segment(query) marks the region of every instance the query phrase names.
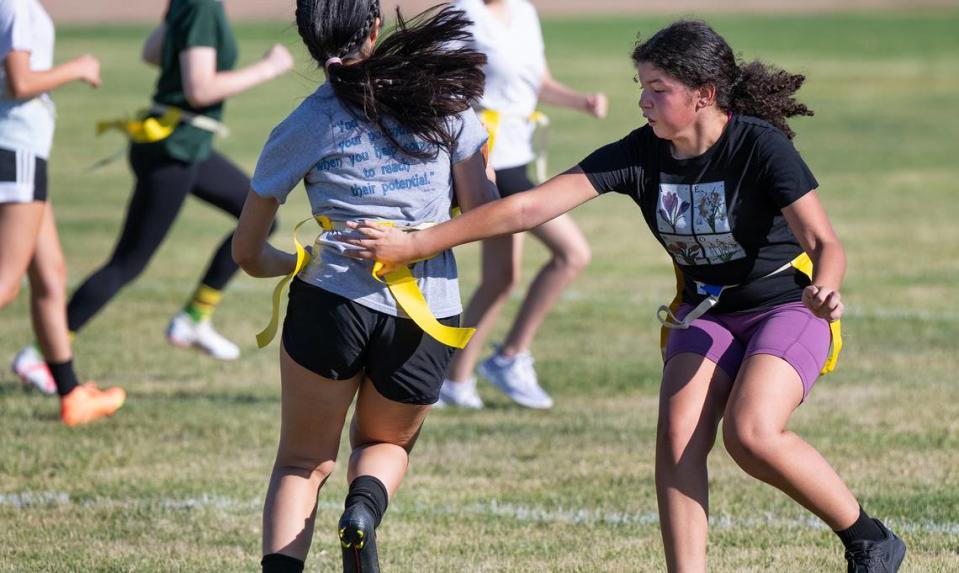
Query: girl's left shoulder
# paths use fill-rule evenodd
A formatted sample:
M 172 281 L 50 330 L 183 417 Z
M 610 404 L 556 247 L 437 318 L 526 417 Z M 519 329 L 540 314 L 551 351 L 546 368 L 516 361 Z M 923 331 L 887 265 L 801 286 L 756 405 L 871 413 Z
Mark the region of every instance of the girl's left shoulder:
M 777 127 L 764 119 L 747 115 L 734 115 L 733 120 L 739 124 L 744 132 L 757 137 L 764 137 L 781 138 L 789 141 L 789 138 Z
M 738 128 L 745 133 L 760 135 L 766 134 L 770 131 L 782 133 L 777 128 L 770 123 L 760 118 L 746 115 L 733 115 L 733 124 L 735 128 L 738 123 Z
M 778 147 L 784 146 L 793 147 L 792 141 L 778 128 L 765 120 L 756 117 L 743 115 L 735 115 L 731 127 L 735 138 L 746 144 L 752 144 L 758 148 L 769 146 Z

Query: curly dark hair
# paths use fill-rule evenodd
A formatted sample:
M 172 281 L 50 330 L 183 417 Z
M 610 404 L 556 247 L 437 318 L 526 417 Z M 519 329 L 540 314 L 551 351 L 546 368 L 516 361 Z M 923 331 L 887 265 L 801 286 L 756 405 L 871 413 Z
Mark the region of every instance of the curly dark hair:
M 352 111 L 378 126 L 389 141 L 407 155 L 422 159 L 435 158 L 439 149 L 452 150 L 458 134 L 452 133 L 448 118 L 472 107 L 484 92 L 485 78 L 482 68 L 487 56 L 468 47 L 470 21 L 463 12 L 449 7 L 436 6 L 408 20 L 404 19 L 397 7 L 395 27 L 375 48 L 369 57 L 348 65 L 336 63 L 326 66 L 328 59 L 357 57 L 380 15 L 379 0 L 296 0 L 296 21 L 299 34 L 316 62 L 323 67 L 335 94 Z M 385 124 L 386 118 L 391 118 L 430 145 L 406 147 L 398 142 L 394 131 Z
M 723 111 L 757 117 L 769 122 L 791 139 L 796 135 L 785 120 L 790 117 L 814 115 L 813 111 L 793 97 L 805 80 L 805 76 L 791 73 L 756 60 L 745 64 L 738 60 L 726 40 L 702 20 L 680 20 L 662 29 L 645 41 L 638 41 L 632 54 L 633 64 L 649 63 L 672 76 L 692 90 L 709 84 L 715 86 L 717 106 Z

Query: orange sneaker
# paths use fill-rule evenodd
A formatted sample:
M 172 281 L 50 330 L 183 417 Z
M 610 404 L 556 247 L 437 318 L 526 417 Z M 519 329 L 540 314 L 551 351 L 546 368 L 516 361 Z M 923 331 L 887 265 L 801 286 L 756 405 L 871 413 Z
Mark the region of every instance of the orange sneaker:
M 126 396 L 125 392 L 122 388 L 116 387 L 100 390 L 92 383 L 87 383 L 77 387 L 67 395 L 61 398 L 61 420 L 68 426 L 74 426 L 92 421 L 99 418 L 111 415 L 117 411 L 124 403 Z

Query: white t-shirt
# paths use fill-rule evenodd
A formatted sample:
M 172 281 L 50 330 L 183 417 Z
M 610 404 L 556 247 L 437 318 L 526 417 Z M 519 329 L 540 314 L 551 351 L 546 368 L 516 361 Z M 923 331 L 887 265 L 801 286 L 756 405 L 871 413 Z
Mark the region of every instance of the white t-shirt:
M 27 100 L 15 100 L 10 93 L 4 66 L 0 65 L 0 81 L 2 88 L 0 99 L 0 148 L 12 150 L 26 150 L 44 159 L 48 158 L 52 143 L 55 119 L 55 108 L 49 95 L 45 93 Z M 34 71 L 45 71 L 52 68 L 55 36 L 53 22 L 38 0 L 0 0 L 0 63 L 12 50 L 29 52 L 30 69 Z
M 546 64 L 544 45 L 539 20 L 534 6 L 526 0 L 506 0 L 510 25 L 504 25 L 486 6 L 482 0 L 456 0 L 455 6 L 464 11 L 473 23 L 473 48 L 487 55 L 488 61 L 484 69 L 486 76 L 485 92 L 480 102 L 481 107 L 499 112 L 501 119 L 490 161 L 494 169 L 503 169 L 526 165 L 534 159 L 531 141 L 533 127 L 528 118 L 536 109 Z

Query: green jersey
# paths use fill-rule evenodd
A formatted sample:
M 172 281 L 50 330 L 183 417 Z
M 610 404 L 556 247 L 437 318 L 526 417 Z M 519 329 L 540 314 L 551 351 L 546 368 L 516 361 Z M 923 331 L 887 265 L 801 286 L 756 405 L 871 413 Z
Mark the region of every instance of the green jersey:
M 189 104 L 184 93 L 180 55 L 185 50 L 196 47 L 210 47 L 216 50 L 216 70 L 220 72 L 233 69 L 237 58 L 237 44 L 220 0 L 171 0 L 165 19 L 166 31 L 161 58 L 161 71 L 153 99 L 158 104 L 173 106 L 218 120 L 222 117 L 223 101 L 208 106 L 196 108 Z M 213 134 L 182 122 L 169 137 L 159 142 L 145 145 L 156 146 L 166 154 L 176 159 L 188 162 L 200 161 L 208 157 L 211 151 Z

